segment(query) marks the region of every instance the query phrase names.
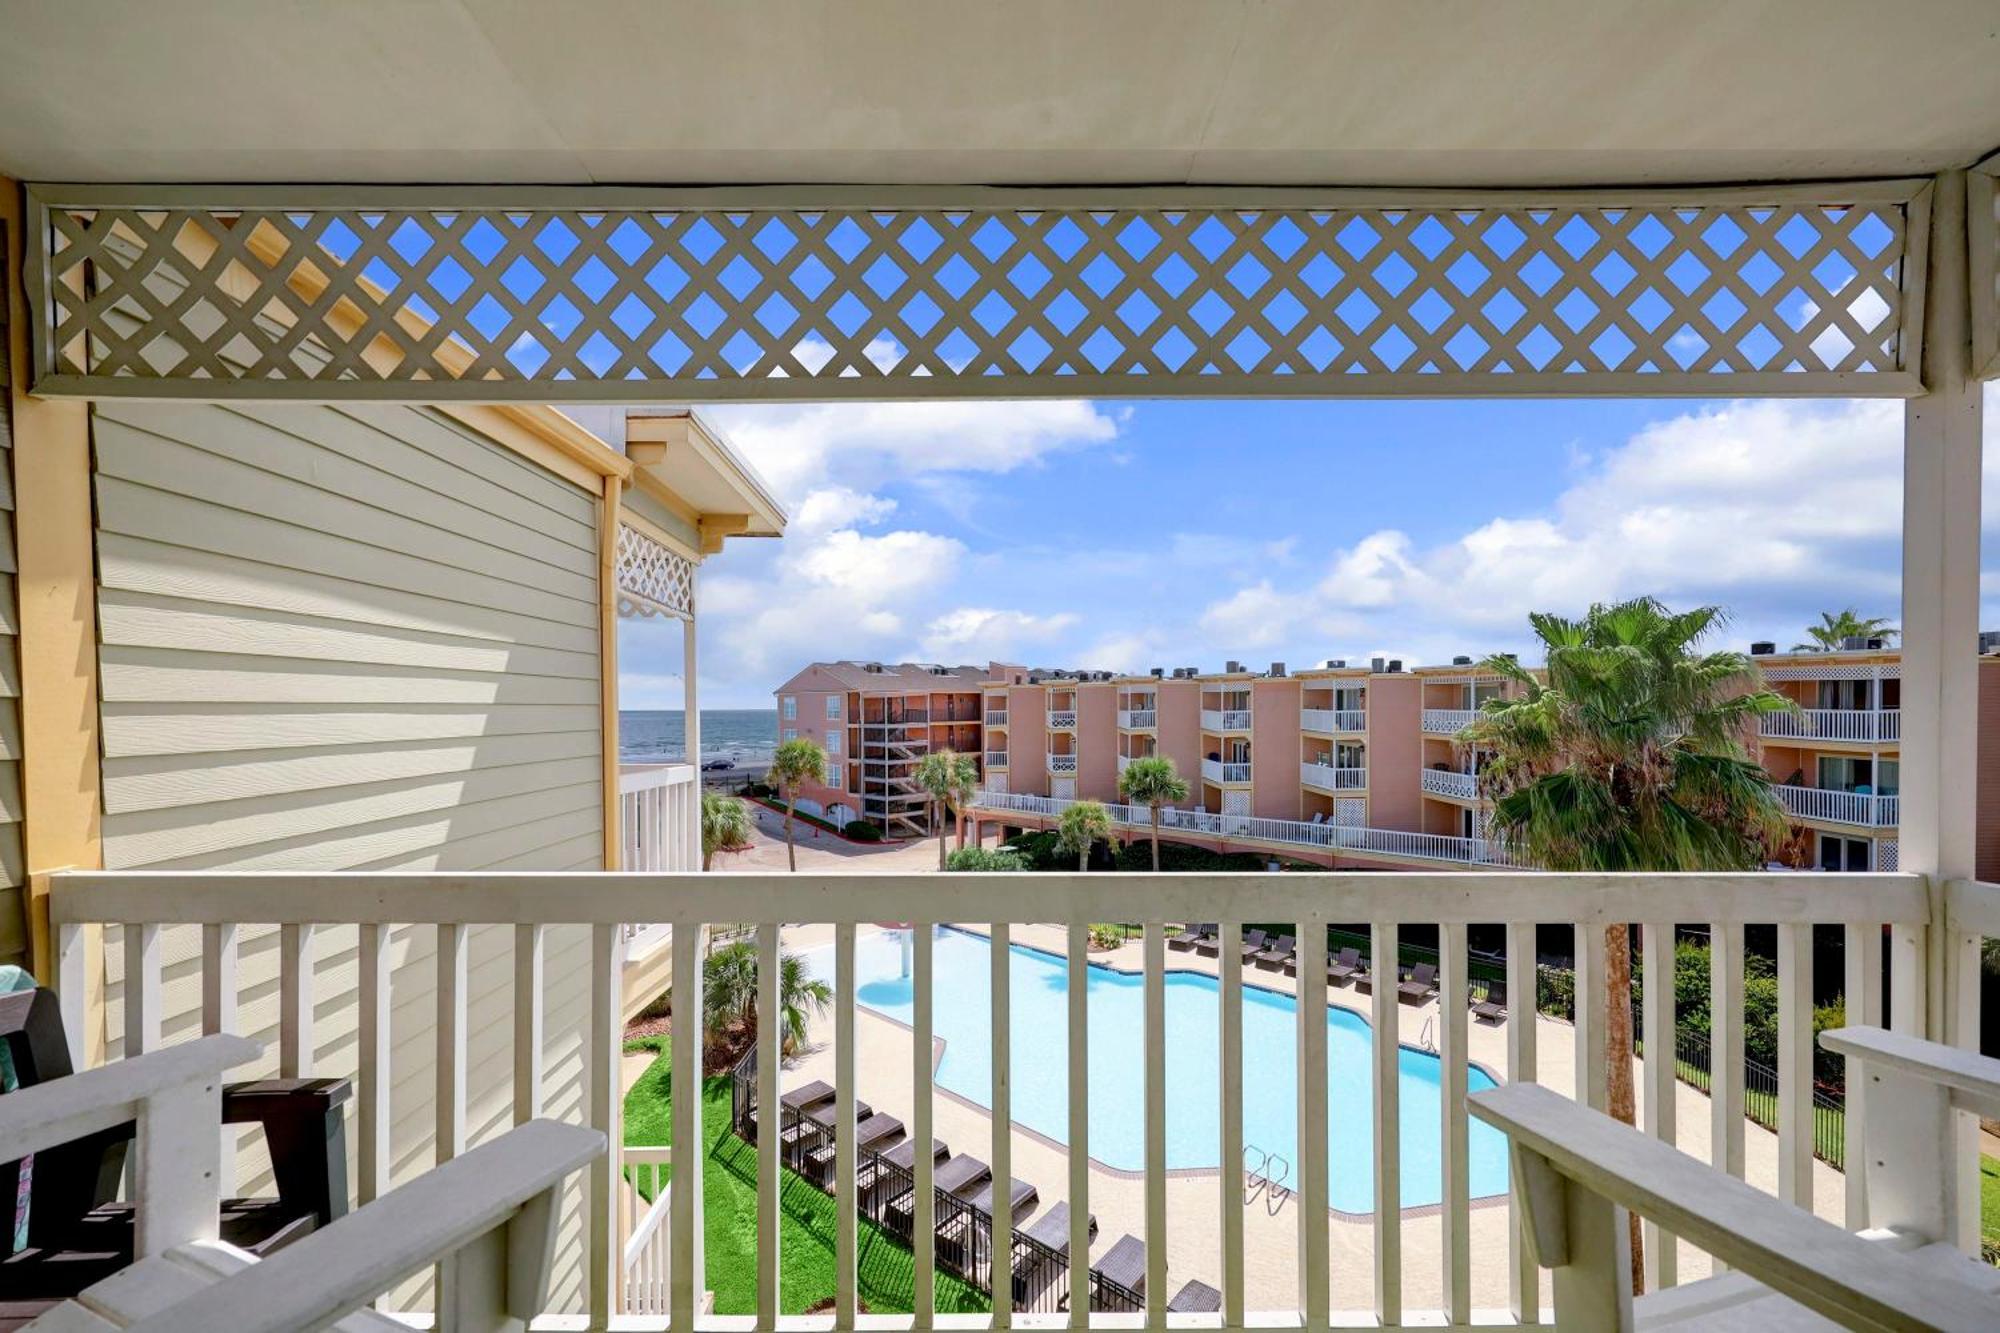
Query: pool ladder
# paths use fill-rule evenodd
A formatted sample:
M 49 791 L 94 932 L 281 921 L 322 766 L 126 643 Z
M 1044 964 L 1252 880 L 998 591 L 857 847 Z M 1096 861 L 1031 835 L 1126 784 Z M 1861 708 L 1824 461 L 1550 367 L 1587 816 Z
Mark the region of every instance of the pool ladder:
M 1289 1177 L 1290 1165 L 1288 1160 L 1272 1152 L 1260 1149 L 1255 1144 L 1246 1144 L 1243 1150 L 1244 1168 L 1244 1206 L 1248 1206 L 1261 1195 L 1264 1199 L 1268 1215 L 1276 1216 L 1291 1195 L 1290 1188 L 1278 1182 Z

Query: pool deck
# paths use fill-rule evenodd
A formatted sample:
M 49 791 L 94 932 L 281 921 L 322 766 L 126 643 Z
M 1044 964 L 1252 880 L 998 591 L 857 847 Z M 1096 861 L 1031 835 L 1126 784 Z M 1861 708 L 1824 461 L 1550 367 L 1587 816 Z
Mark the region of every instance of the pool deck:
M 1174 1173 L 1167 1179 L 1169 1295 L 1191 1277 L 1219 1286 L 1223 1182 L 1216 1173 Z M 1245 1279 L 1249 1310 L 1297 1308 L 1299 1215 L 1293 1201 L 1271 1216 L 1261 1197 L 1245 1208 Z M 859 1097 L 908 1122 L 913 1101 L 911 1031 L 863 1007 L 857 1013 Z M 1334 1309 L 1373 1312 L 1373 1219 L 1334 1213 L 1329 1226 Z M 1476 1310 L 1497 1310 L 1507 1305 L 1509 1209 L 1496 1199 L 1474 1202 L 1471 1219 L 1472 1302 Z M 1442 1227 L 1436 1208 L 1406 1210 L 1402 1226 L 1404 1305 L 1411 1311 L 1437 1308 L 1442 1302 Z M 1094 1256 L 1125 1234 L 1144 1235 L 1144 1179 L 1092 1165 L 1089 1205 L 1101 1224 Z M 1017 1126 L 1013 1136 L 1013 1174 L 1035 1185 L 1044 1209 L 1067 1195 L 1068 1151 Z M 957 1152 L 990 1159 L 991 1121 L 987 1111 L 940 1090 L 933 1103 L 934 1131 Z M 1570 1025 L 1537 1016 L 1538 1081 L 1566 1094 L 1574 1089 L 1574 1036 Z M 1679 1148 L 1707 1161 L 1710 1111 L 1707 1096 L 1678 1083 L 1677 1140 Z M 1761 1189 L 1777 1192 L 1777 1136 L 1746 1121 L 1746 1177 Z M 1472 1022 L 1468 1056 L 1504 1079 L 1506 1026 Z M 1843 1176 L 1817 1161 L 1814 1167 L 1815 1212 L 1837 1222 L 1843 1214 Z M 784 1071 L 787 1083 L 835 1078 L 831 1043 L 815 1046 Z M 1424 1023 L 1438 1013 L 1436 1003 L 1399 1006 L 1400 1042 L 1418 1047 Z M 1014 941 L 1062 954 L 1066 933 L 1056 926 L 1014 926 Z M 831 926 L 796 926 L 785 930 L 786 947 L 803 950 L 831 943 Z M 1141 945 L 1136 939 L 1091 960 L 1135 973 L 1142 968 Z M 1369 1017 L 1369 998 L 1346 987 L 1330 989 L 1328 1002 Z M 1245 979 L 1290 994 L 1294 979 L 1272 970 L 1245 968 Z M 1683 1244 L 1679 1262 L 1683 1281 L 1709 1273 L 1707 1257 Z M 1215 960 L 1172 951 L 1168 966 L 1214 975 Z M 816 1031 L 830 1037 L 831 1022 L 821 1022 Z M 962 927 L 983 934 L 983 924 Z M 1016 1043 L 1032 1035 L 1016 1030 Z

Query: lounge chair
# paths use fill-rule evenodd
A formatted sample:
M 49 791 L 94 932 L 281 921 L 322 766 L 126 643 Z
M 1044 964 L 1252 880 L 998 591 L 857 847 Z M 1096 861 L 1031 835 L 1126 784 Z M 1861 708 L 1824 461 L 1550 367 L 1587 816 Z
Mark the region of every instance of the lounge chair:
M 832 1085 L 816 1080 L 797 1088 L 788 1090 L 780 1096 L 780 1117 L 781 1139 L 792 1136 L 799 1126 L 800 1114 L 810 1107 L 832 1100 L 835 1094 Z M 760 1117 L 760 1109 L 753 1106 L 745 1115 L 746 1136 L 755 1143 Z
M 1058 1201 L 1034 1220 L 1030 1226 L 1022 1229 L 1023 1235 L 1041 1245 L 1067 1256 L 1070 1237 L 1069 1227 L 1070 1213 L 1067 1201 Z M 1093 1213 L 1087 1220 L 1087 1233 L 1093 1241 L 1098 1233 L 1098 1223 Z
M 1471 1013 L 1482 1022 L 1496 1024 L 1505 1020 L 1507 1016 L 1507 994 L 1504 982 L 1496 981 L 1489 984 L 1484 997 L 1470 1005 Z
M 1266 947 L 1267 933 L 1260 929 L 1251 929 L 1245 933 L 1240 946 L 1242 961 L 1249 962 L 1254 958 Z
M 1102 1309 L 1128 1311 L 1132 1307 L 1115 1296 L 1108 1300 L 1100 1288 L 1100 1279 L 1137 1296 L 1144 1295 L 1146 1267 L 1146 1251 L 1144 1241 L 1127 1233 L 1121 1236 L 1091 1268 L 1092 1276 L 1091 1306 L 1093 1310 Z
M 1218 956 L 1220 945 L 1219 932 L 1219 925 L 1216 929 L 1196 940 L 1193 947 L 1198 956 L 1213 958 Z
M 906 1139 L 876 1156 L 861 1159 L 862 1176 L 857 1183 L 857 1192 L 864 1204 L 873 1200 L 878 1193 L 891 1188 L 906 1192 L 905 1177 L 913 1168 L 917 1145 L 915 1139 Z M 941 1138 L 932 1140 L 933 1160 L 942 1163 L 949 1155 L 949 1147 Z M 876 1169 L 878 1161 L 883 1169 Z
M 1296 938 L 1292 935 L 1280 935 L 1272 946 L 1257 951 L 1254 956 L 1258 965 L 1280 968 L 1294 961 L 1296 953 Z
M 856 1147 L 861 1154 L 879 1151 L 906 1131 L 903 1122 L 893 1116 L 882 1113 L 871 1114 L 865 1119 L 860 1118 L 857 1107 Z M 817 1185 L 827 1188 L 831 1182 L 837 1147 L 830 1141 L 813 1149 L 806 1154 L 802 1165 L 803 1173 Z
M 1371 960 L 1361 960 L 1360 964 L 1351 975 L 1351 980 L 1355 989 L 1359 992 L 1372 994 L 1374 979 Z
M 1170 1299 L 1167 1308 L 1170 1313 L 1208 1313 L 1221 1311 L 1221 1293 L 1215 1288 L 1197 1280 L 1190 1280 Z
M 1434 965 L 1420 962 L 1413 967 L 1409 978 L 1399 984 L 1399 998 L 1413 1000 L 1419 1004 L 1427 1002 L 1438 995 L 1439 989 L 1436 983 L 1436 970 Z
M 1014 1282 L 1015 1306 L 1023 1308 L 1034 1307 L 1038 1298 L 1062 1278 L 1069 1251 L 1070 1212 L 1066 1202 L 1059 1201 L 1046 1210 L 1029 1225 L 1016 1231 Z M 1087 1221 L 1088 1235 L 1094 1239 L 1097 1232 L 1097 1220 L 1093 1214 Z M 1018 1243 L 1022 1239 L 1033 1243 L 1024 1250 Z
M 936 1191 L 948 1195 L 959 1195 L 990 1178 L 990 1168 L 983 1162 L 968 1155 L 960 1155 L 945 1162 L 934 1171 L 933 1186 Z M 889 1200 L 882 1211 L 882 1225 L 893 1234 L 906 1239 L 912 1235 L 915 1188 L 906 1188 Z
M 1010 1178 L 1007 1193 L 1007 1205 L 1004 1215 L 995 1210 L 995 1188 L 998 1182 L 990 1177 L 969 1193 L 960 1192 L 974 1208 L 984 1212 L 989 1216 L 1010 1225 L 1016 1217 L 1026 1218 L 1040 1199 L 1035 1185 L 1018 1178 Z
M 1354 947 L 1343 947 L 1327 965 L 1327 977 L 1330 982 L 1339 983 L 1349 982 L 1367 970 L 1357 951 Z
M 1188 950 L 1196 948 L 1206 938 L 1212 938 L 1216 934 L 1218 927 L 1216 923 L 1189 923 L 1185 929 L 1167 941 L 1168 947 L 1173 949 Z

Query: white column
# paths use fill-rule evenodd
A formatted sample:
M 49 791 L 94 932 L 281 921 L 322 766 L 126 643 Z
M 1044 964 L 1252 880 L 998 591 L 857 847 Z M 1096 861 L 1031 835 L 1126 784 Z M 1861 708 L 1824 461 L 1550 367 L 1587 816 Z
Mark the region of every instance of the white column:
M 1939 173 L 1931 188 L 1928 280 L 1925 293 L 1922 367 L 1925 392 L 1906 403 L 1903 530 L 1902 781 L 1899 868 L 1930 876 L 1934 902 L 1941 905 L 1943 881 L 1974 874 L 1976 811 L 1976 649 L 1980 556 L 1981 388 L 1970 367 L 1965 173 Z M 1960 992 L 1950 976 L 1972 951 L 1954 946 L 1936 913 L 1924 950 L 1925 988 L 1913 998 L 1922 1007 L 1921 1029 L 1934 1039 L 1977 1047 L 1977 1006 L 1945 1003 Z M 1959 1221 L 1961 1243 L 1977 1237 L 1976 1189 L 1959 1191 L 1969 1207 Z M 1969 1179 L 1977 1164 L 1969 1117 L 1962 1117 L 1960 1162 Z
M 689 819 L 686 835 L 692 865 L 700 865 L 701 827 L 701 739 L 697 677 L 697 624 L 694 612 L 694 584 L 698 575 L 690 574 L 690 611 L 684 622 L 684 746 L 688 762 L 694 767 L 694 784 L 689 803 Z

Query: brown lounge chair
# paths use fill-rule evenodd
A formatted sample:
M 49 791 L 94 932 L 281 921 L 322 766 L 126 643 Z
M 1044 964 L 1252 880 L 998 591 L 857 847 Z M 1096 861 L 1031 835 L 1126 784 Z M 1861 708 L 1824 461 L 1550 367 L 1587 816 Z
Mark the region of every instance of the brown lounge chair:
M 1098 1279 L 1112 1284 L 1138 1296 L 1144 1296 L 1146 1268 L 1146 1251 L 1144 1241 L 1127 1233 L 1121 1236 L 1090 1270 L 1093 1276 L 1091 1302 L 1092 1309 L 1127 1310 L 1123 1301 L 1103 1299 Z
M 1218 956 L 1220 946 L 1219 925 L 1208 927 L 1207 931 L 1194 941 L 1193 948 L 1197 955 L 1210 958 Z
M 995 1210 L 995 1188 L 998 1182 L 990 1177 L 969 1194 L 960 1193 L 973 1207 L 996 1219 L 1011 1224 L 1015 1218 L 1025 1218 L 1039 1201 L 1038 1191 L 1034 1185 L 1018 1178 L 1010 1178 L 1009 1182 L 1006 1211 L 1004 1215 Z
M 1070 1212 L 1066 1202 L 1058 1201 L 1027 1226 L 1018 1230 L 1015 1237 L 1033 1242 L 1037 1248 L 1024 1255 L 1018 1245 L 1016 1249 L 1014 1280 L 1015 1305 L 1026 1306 L 1060 1279 L 1069 1251 Z M 1098 1228 L 1097 1219 L 1092 1214 L 1087 1221 L 1088 1234 L 1094 1241 Z
M 1241 943 L 1241 957 L 1244 962 L 1250 962 L 1267 946 L 1267 933 L 1260 929 L 1252 929 L 1246 932 Z
M 1330 982 L 1338 984 L 1352 981 L 1366 972 L 1366 967 L 1358 955 L 1358 950 L 1352 947 L 1344 947 L 1339 951 L 1337 956 L 1329 961 L 1327 967 L 1327 977 Z
M 1168 939 L 1167 944 L 1170 949 L 1188 950 L 1196 949 L 1206 940 L 1210 940 L 1217 934 L 1218 923 L 1190 923 L 1184 930 Z
M 1280 968 L 1294 961 L 1296 952 L 1296 938 L 1292 935 L 1280 935 L 1274 944 L 1257 952 L 1254 956 L 1258 965 Z
M 857 1107 L 856 1148 L 862 1154 L 879 1151 L 905 1132 L 903 1122 L 893 1116 L 883 1113 L 870 1114 L 865 1120 L 859 1116 Z M 813 1149 L 804 1156 L 803 1173 L 821 1188 L 831 1188 L 837 1146 L 830 1141 Z
M 1414 966 L 1408 979 L 1399 984 L 1399 998 L 1413 1000 L 1418 1003 L 1424 1003 L 1438 995 L 1435 966 L 1428 963 L 1419 963 Z
M 1219 1312 L 1221 1308 L 1221 1293 L 1215 1288 L 1197 1280 L 1189 1280 L 1170 1300 L 1167 1308 L 1170 1313 L 1202 1313 Z
M 1507 1019 L 1507 994 L 1504 982 L 1496 981 L 1489 984 L 1484 998 L 1472 1003 L 1470 1007 L 1474 1016 L 1484 1023 L 1497 1024 Z

